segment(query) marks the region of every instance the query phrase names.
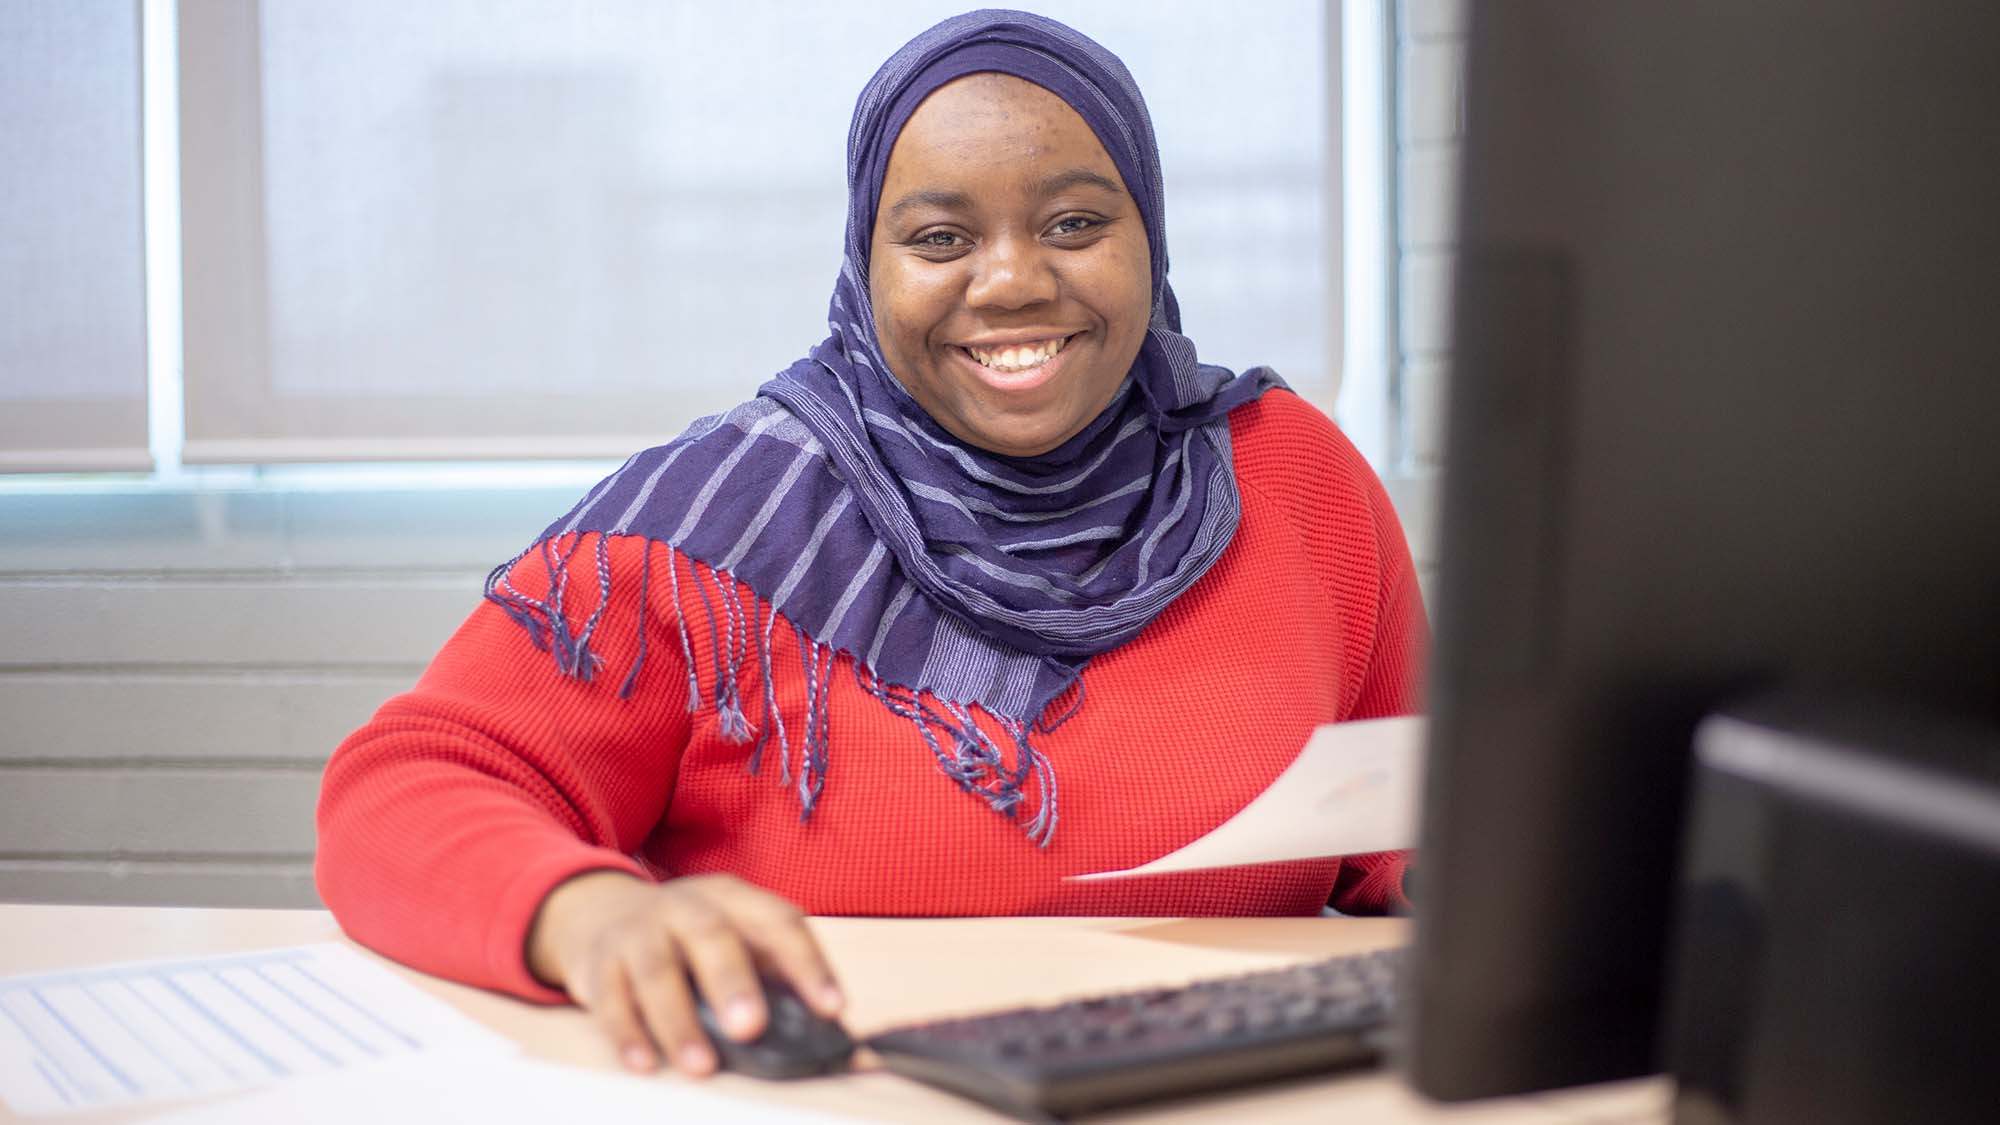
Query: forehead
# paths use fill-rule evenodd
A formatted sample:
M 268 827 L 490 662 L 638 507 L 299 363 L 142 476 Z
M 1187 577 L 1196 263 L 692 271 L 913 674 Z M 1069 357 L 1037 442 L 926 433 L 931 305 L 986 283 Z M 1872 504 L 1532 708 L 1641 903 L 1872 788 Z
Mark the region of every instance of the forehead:
M 1037 158 L 1054 158 L 1105 172 L 1111 179 L 1118 180 L 1115 164 L 1085 120 L 1057 94 L 1013 75 L 982 72 L 955 79 L 928 95 L 904 126 L 893 147 L 885 174 L 885 186 L 914 177 L 931 178 L 968 165 L 983 166 Z

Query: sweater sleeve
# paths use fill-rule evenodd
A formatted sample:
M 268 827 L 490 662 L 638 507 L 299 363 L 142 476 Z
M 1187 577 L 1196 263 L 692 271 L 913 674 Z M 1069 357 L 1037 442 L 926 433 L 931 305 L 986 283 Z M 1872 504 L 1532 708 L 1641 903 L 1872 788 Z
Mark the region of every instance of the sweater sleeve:
M 1423 706 L 1423 682 L 1428 635 L 1427 617 L 1415 568 L 1401 524 L 1382 484 L 1371 473 L 1368 478 L 1370 511 L 1376 544 L 1379 573 L 1379 606 L 1374 640 L 1361 691 L 1351 716 L 1355 720 L 1421 713 Z
M 689 730 L 685 661 L 670 624 L 673 604 L 660 571 L 673 555 L 641 538 L 602 539 L 573 546 L 561 613 L 574 629 L 591 622 L 590 649 L 600 660 L 589 679 L 565 674 L 508 613 L 490 601 L 481 604 L 440 652 L 412 690 L 391 700 L 333 753 L 319 798 L 316 880 L 320 895 L 350 936 L 383 954 L 428 972 L 537 1000 L 562 999 L 527 972 L 524 940 L 543 898 L 562 880 L 593 868 L 648 874 L 632 856 L 663 816 Z M 508 579 L 525 599 L 551 601 L 549 556 L 533 550 L 512 568 Z M 599 607 L 600 573 L 610 594 Z
M 1301 541 L 1321 571 L 1330 596 L 1353 612 L 1353 619 L 1374 622 L 1362 657 L 1357 660 L 1359 685 L 1344 720 L 1361 720 L 1420 712 L 1428 627 L 1416 573 L 1399 519 L 1379 478 L 1352 443 L 1318 410 L 1292 394 L 1272 393 L 1238 411 L 1237 425 L 1247 441 L 1239 445 L 1238 476 L 1273 500 L 1296 521 Z M 1395 851 L 1344 857 L 1328 904 L 1345 914 L 1373 914 L 1408 911 L 1404 880 L 1411 853 Z
M 1423 683 L 1428 626 L 1417 575 L 1400 522 L 1381 483 L 1370 474 L 1370 507 L 1375 529 L 1381 579 L 1381 597 L 1374 644 L 1363 685 L 1352 718 L 1363 719 L 1420 713 L 1423 707 Z M 1406 850 L 1345 857 L 1329 905 L 1346 914 L 1408 913 L 1411 908 L 1406 881 L 1413 853 Z
M 1368 476 L 1369 507 L 1377 546 L 1381 590 L 1374 641 L 1361 691 L 1350 718 L 1367 719 L 1419 713 L 1423 705 L 1422 687 L 1428 626 L 1415 568 L 1398 518 L 1381 483 L 1371 472 Z M 1344 857 L 1329 905 L 1344 914 L 1407 913 L 1411 907 L 1405 882 L 1413 853 L 1405 850 Z

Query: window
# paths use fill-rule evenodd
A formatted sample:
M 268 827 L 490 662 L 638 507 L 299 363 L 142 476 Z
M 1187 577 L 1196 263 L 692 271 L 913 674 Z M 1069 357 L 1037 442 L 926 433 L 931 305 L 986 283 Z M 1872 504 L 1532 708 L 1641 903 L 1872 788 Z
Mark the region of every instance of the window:
M 180 38 L 188 460 L 198 462 L 624 455 L 745 398 L 818 339 L 837 266 L 845 200 L 843 151 L 852 98 L 890 49 L 962 3 L 811 6 L 772 0 L 726 4 L 456 0 L 412 6 L 399 0 L 225 0 L 183 6 Z M 1142 6 L 1078 0 L 1045 8 L 1120 50 L 1151 99 L 1168 176 L 1172 276 L 1204 357 L 1236 367 L 1268 362 L 1308 391 L 1330 388 L 1326 66 L 1322 5 L 1312 0 L 1268 0 L 1262 19 L 1196 0 Z
M 8 164 L 0 183 L 31 206 L 0 211 L 0 289 L 28 297 L 0 327 L 0 469 L 144 468 L 146 304 L 151 301 L 156 377 L 155 440 L 170 464 L 619 458 L 743 398 L 817 339 L 840 250 L 845 130 L 854 95 L 889 49 L 963 3 L 902 0 L 862 7 L 751 0 L 726 5 L 652 0 L 347 0 L 22 1 L 0 11 L 1 127 L 49 146 L 45 158 Z M 1373 457 L 1389 400 L 1387 346 L 1357 354 L 1355 300 L 1386 304 L 1383 284 L 1354 288 L 1343 262 L 1342 227 L 1386 225 L 1353 202 L 1383 195 L 1339 191 L 1343 176 L 1386 176 L 1342 140 L 1342 10 L 1317 0 L 1259 0 L 1253 12 L 1196 1 L 1059 0 L 1041 9 L 1102 39 L 1126 59 L 1151 101 L 1166 164 L 1173 281 L 1202 358 L 1238 368 L 1265 362 L 1329 410 L 1347 366 L 1343 420 Z M 152 188 L 156 230 L 140 226 L 140 7 L 151 52 L 150 142 L 170 158 Z M 1381 0 L 1348 0 L 1344 21 L 1383 26 Z M 140 248 L 149 234 L 155 249 L 150 295 Z
M 0 137 L 7 138 L 0 168 L 0 471 L 134 470 L 150 466 L 147 452 L 144 239 L 141 182 L 140 24 L 135 0 L 18 0 L 0 5 Z

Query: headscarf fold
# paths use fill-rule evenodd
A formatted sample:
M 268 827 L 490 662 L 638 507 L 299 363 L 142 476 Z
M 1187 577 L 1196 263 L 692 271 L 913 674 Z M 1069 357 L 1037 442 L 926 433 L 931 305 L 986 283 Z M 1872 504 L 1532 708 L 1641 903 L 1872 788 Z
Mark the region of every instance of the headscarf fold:
M 593 490 L 521 557 L 539 553 L 552 578 L 547 599 L 525 597 L 506 577 L 520 557 L 492 572 L 487 595 L 519 621 L 567 674 L 588 678 L 598 670 L 589 642 L 598 620 L 570 621 L 560 603 L 578 551 L 592 539 L 601 608 L 611 596 L 605 536 L 639 536 L 661 546 L 678 606 L 701 602 L 714 666 L 696 669 L 687 614 L 677 611 L 690 710 L 712 705 L 723 736 L 748 743 L 752 771 L 775 744 L 781 780 L 793 784 L 809 817 L 828 768 L 826 696 L 837 653 L 851 658 L 852 674 L 877 702 L 911 722 L 945 774 L 1004 814 L 1019 817 L 1032 781 L 1037 795 L 1027 835 L 1045 844 L 1056 824 L 1055 771 L 1033 741 L 1083 704 L 1078 680 L 1088 659 L 1127 642 L 1205 573 L 1230 542 L 1240 516 L 1226 414 L 1281 382 L 1267 367 L 1238 374 L 1198 361 L 1168 282 L 1162 181 L 1152 125 L 1136 85 L 1118 58 L 1070 27 L 1027 13 L 988 9 L 945 20 L 888 59 L 859 96 L 849 137 L 846 253 L 829 307 L 829 336 L 738 408 L 700 421 L 671 443 L 638 454 Z M 1107 150 L 1142 216 L 1153 260 L 1151 322 L 1132 369 L 1109 405 L 1078 434 L 1035 458 L 998 455 L 961 442 L 928 416 L 890 372 L 877 339 L 866 281 L 875 214 L 890 153 L 902 127 L 932 90 L 978 71 L 1012 74 L 1050 90 L 1077 111 Z M 772 689 L 772 633 L 781 623 L 794 633 L 808 697 L 804 716 L 780 715 Z M 742 671 L 756 662 L 763 699 L 742 699 Z M 1007 736 L 998 740 L 975 719 L 975 709 Z M 1076 686 L 1080 694 L 1066 708 L 1050 706 Z M 636 661 L 620 689 L 629 693 L 638 681 Z

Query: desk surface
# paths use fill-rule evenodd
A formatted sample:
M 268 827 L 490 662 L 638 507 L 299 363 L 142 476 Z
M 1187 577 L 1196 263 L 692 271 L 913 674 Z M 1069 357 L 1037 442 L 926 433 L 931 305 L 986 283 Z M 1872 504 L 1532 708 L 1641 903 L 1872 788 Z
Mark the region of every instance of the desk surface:
M 1396 944 L 1406 937 L 1406 923 L 1392 919 L 865 919 L 821 918 L 812 921 L 850 997 L 846 1022 L 858 1038 L 893 1025 L 945 1014 L 986 1010 L 1280 965 Z M 1666 1085 L 1657 1079 L 1448 1108 L 1408 1092 L 1390 1073 L 1377 1071 L 1294 1081 L 1090 1118 L 1105 1121 L 1190 1122 L 1305 1122 L 1594 1123 L 1663 1122 L 1669 1109 Z M 0 974 L 74 967 L 111 961 L 200 955 L 345 939 L 329 914 L 321 911 L 98 907 L 0 904 Z M 810 1107 L 867 1120 L 931 1125 L 1012 1120 L 967 1101 L 881 1071 L 778 1084 L 723 1074 L 705 1083 L 714 1093 Z M 393 966 L 408 979 L 548 1061 L 615 1070 L 613 1053 L 580 1011 L 530 1005 Z M 158 1103 L 144 1108 L 55 1118 L 16 1118 L 0 1104 L 0 1121 L 33 1120 L 93 1125 L 142 1119 L 165 1108 Z M 1023 948 L 1035 955 L 1022 965 Z

